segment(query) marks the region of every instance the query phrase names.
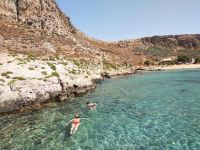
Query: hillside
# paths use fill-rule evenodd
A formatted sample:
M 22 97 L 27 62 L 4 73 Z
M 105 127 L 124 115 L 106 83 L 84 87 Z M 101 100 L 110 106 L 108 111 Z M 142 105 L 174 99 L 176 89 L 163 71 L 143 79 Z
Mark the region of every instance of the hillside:
M 159 36 L 147 37 L 136 40 L 120 41 L 116 43 L 114 43 L 115 45 L 121 48 L 126 48 L 131 50 L 138 54 L 145 55 L 160 57 L 176 56 L 182 54 L 188 55 L 192 55 L 194 57 L 199 55 L 200 53 L 200 34 L 188 35 L 190 34 L 186 34 L 184 35 L 175 35 Z

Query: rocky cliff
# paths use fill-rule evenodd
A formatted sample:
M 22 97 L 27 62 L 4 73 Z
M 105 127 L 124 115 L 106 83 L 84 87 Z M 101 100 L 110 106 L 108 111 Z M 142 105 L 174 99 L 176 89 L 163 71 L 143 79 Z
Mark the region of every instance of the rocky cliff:
M 76 30 L 71 23 L 69 17 L 67 17 L 61 12 L 56 3 L 54 0 L 2 0 L 0 3 L 0 13 L 10 18 L 11 19 L 15 19 L 31 27 L 40 29 L 47 32 L 51 33 L 55 33 L 61 35 L 67 35 L 70 33 L 76 33 Z

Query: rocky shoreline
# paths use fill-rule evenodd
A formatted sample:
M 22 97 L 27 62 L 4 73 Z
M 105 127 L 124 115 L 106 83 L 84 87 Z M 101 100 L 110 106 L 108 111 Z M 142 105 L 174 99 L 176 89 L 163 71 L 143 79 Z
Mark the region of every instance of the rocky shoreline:
M 96 82 L 100 82 L 102 78 L 100 74 L 101 70 L 101 66 L 95 65 L 94 62 L 87 63 L 79 60 L 73 60 L 61 57 L 59 58 L 38 58 L 28 57 L 27 55 L 17 54 L 1 53 L 0 58 L 0 114 L 3 115 L 7 114 L 20 112 L 40 109 L 47 106 L 50 102 L 59 102 L 66 101 L 74 97 L 82 95 L 87 92 L 96 88 Z
M 109 68 L 108 70 L 103 68 L 102 63 L 98 62 L 102 60 L 96 60 L 88 62 L 81 60 L 74 60 L 60 56 L 59 58 L 51 57 L 35 57 L 22 54 L 15 54 L 7 52 L 7 53 L 3 52 L 0 56 L 0 115 L 5 115 L 15 113 L 31 111 L 38 110 L 43 108 L 48 107 L 58 102 L 62 102 L 67 101 L 74 97 L 80 96 L 90 91 L 95 89 L 98 83 L 102 82 L 103 78 L 115 78 L 134 74 L 135 72 L 134 68 L 125 68 L 127 67 L 118 68 L 117 70 Z
M 84 94 L 93 90 L 96 88 L 96 83 L 93 83 L 93 84 L 89 86 L 79 87 L 72 87 L 65 90 L 67 91 L 61 92 L 59 91 L 51 93 L 52 94 L 49 99 L 41 100 L 25 101 L 22 99 L 16 100 L 18 101 L 4 103 L 4 106 L 0 105 L 0 116 L 7 115 L 15 113 L 18 113 L 27 112 L 39 110 L 43 108 L 55 106 L 58 103 L 62 102 L 67 101 L 75 97 L 78 97 L 84 95 Z
M 200 64 L 179 65 L 171 66 L 152 66 L 146 67 L 142 66 L 128 67 L 130 68 L 122 67 L 117 69 L 105 70 L 102 63 L 96 62 L 91 62 L 87 63 L 82 60 L 73 60 L 62 57 L 58 58 L 36 58 L 32 56 L 17 54 L 1 53 L 0 58 L 0 115 L 4 115 L 12 113 L 24 112 L 29 111 L 41 109 L 41 108 L 51 106 L 51 103 L 60 102 L 66 101 L 74 97 L 80 96 L 90 91 L 95 89 L 98 83 L 102 82 L 103 78 L 113 79 L 132 75 L 137 74 L 141 71 L 159 71 L 175 69 L 185 69 L 200 68 Z

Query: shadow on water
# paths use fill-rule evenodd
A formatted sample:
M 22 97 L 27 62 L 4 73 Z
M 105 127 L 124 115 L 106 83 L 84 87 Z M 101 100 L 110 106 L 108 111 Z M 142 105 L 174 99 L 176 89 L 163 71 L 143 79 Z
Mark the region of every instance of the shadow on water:
M 63 130 L 64 130 L 64 141 L 71 137 L 70 132 L 70 128 L 71 130 L 70 124 L 66 126 L 65 126 Z

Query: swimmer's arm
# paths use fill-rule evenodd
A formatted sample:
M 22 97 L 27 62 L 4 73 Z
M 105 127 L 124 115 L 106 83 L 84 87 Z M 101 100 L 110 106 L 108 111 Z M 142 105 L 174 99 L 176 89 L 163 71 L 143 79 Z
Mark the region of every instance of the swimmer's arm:
M 71 122 L 73 121 L 73 119 L 71 120 L 70 121 L 66 123 L 66 126 Z

